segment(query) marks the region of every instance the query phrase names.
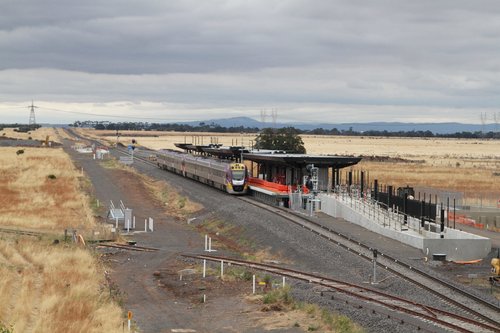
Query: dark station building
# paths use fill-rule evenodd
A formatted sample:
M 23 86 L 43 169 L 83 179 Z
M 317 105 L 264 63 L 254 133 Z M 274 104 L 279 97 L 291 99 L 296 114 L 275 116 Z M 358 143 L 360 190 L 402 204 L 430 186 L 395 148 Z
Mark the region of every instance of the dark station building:
M 315 169 L 316 187 L 318 191 L 327 191 L 341 184 L 340 169 L 355 165 L 362 159 L 358 157 L 324 155 L 290 154 L 283 151 L 261 150 L 248 150 L 240 146 L 223 147 L 219 145 L 197 145 L 180 143 L 174 145 L 190 153 L 212 156 L 218 158 L 242 161 L 247 165 L 250 178 L 249 182 L 252 194 L 260 199 L 276 204 L 287 200 L 289 192 L 301 190 L 307 179 L 311 177 L 311 169 Z

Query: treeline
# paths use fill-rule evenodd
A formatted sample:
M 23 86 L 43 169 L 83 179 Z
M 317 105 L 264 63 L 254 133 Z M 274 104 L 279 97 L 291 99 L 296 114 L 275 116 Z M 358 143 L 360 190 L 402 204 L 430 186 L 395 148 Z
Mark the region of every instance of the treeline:
M 302 131 L 302 133 L 321 135 L 367 136 L 382 137 L 421 137 L 430 138 L 434 137 L 445 138 L 481 138 L 500 139 L 500 132 L 492 132 L 492 131 L 484 133 L 480 131 L 470 132 L 464 132 L 466 131 L 444 134 L 434 133 L 428 130 L 426 131 L 389 131 L 385 130 L 381 131 L 374 130 L 362 131 L 353 131 L 352 129 L 346 130 L 337 130 L 336 128 L 329 130 L 318 128 L 310 131 Z
M 224 127 L 217 124 L 201 122 L 197 125 L 180 124 L 172 123 L 167 124 L 138 122 L 121 122 L 117 123 L 90 121 L 80 122 L 78 121 L 69 126 L 80 127 L 89 127 L 101 130 L 132 130 L 155 131 L 195 132 L 238 133 L 260 133 L 261 129 L 254 127 L 246 127 L 242 126 L 232 127 Z M 317 128 L 313 130 L 302 130 L 293 128 L 299 134 L 324 135 L 355 136 L 396 137 L 453 138 L 477 138 L 500 139 L 500 132 L 488 132 L 484 133 L 480 131 L 470 132 L 460 132 L 445 134 L 434 133 L 431 131 L 389 131 L 385 130 L 381 131 L 376 130 L 362 131 L 356 131 L 351 128 L 347 130 L 329 129 Z
M 115 123 L 107 122 L 88 121 L 82 122 L 78 121 L 69 126 L 78 127 L 91 127 L 100 130 L 133 130 L 156 131 L 194 132 L 240 133 L 258 133 L 260 128 L 254 127 L 246 127 L 242 126 L 232 127 L 224 127 L 214 123 L 209 124 L 202 122 L 195 126 L 186 124 L 166 123 L 124 122 Z

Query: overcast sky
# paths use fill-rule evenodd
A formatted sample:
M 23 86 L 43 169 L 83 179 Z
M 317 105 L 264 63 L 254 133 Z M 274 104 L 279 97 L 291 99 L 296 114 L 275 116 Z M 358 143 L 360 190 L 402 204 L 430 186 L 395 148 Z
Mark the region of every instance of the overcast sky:
M 0 0 L 0 122 L 27 122 L 29 118 L 28 104 L 35 100 L 37 122 L 72 122 L 76 120 L 159 121 L 163 122 L 249 116 L 259 120 L 261 111 L 277 110 L 279 122 L 327 122 L 332 123 L 378 121 L 431 122 L 455 121 L 480 124 L 482 114 L 492 123 L 494 114 L 500 118 L 500 4 L 499 0 L 337 1 L 186 0 L 139 0 L 135 1 L 117 0 Z

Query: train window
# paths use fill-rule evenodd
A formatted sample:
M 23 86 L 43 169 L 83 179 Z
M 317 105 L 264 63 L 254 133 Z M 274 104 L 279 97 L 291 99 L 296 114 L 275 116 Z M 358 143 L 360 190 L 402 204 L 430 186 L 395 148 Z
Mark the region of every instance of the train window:
M 243 170 L 232 170 L 232 176 L 233 180 L 235 180 L 239 181 L 244 179 L 245 177 L 245 171 Z

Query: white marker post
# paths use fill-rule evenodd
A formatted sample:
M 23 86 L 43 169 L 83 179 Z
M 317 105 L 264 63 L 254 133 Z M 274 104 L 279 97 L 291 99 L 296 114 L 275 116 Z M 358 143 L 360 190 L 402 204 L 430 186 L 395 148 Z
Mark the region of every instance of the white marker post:
M 283 275 L 282 282 L 282 287 L 285 288 L 285 278 Z
M 154 220 L 151 218 L 149 218 L 149 228 L 152 233 L 154 230 Z
M 131 320 L 133 315 L 131 311 L 128 311 L 128 331 L 132 330 L 131 329 Z
M 225 261 L 221 260 L 221 279 L 223 277 L 224 271 L 224 262 Z
M 212 249 L 212 244 L 211 237 L 208 237 L 208 250 L 206 251 L 211 252 L 216 252 L 216 250 L 214 249 Z
M 206 259 L 204 259 L 203 262 L 203 278 L 207 277 L 206 276 Z
M 205 247 L 204 251 L 208 251 L 208 236 L 209 235 L 205 234 Z
M 253 276 L 253 286 L 252 290 L 253 294 L 255 294 L 256 288 L 256 278 L 254 274 Z
M 118 229 L 118 218 L 114 219 L 116 220 L 116 226 L 115 227 L 117 231 Z
M 135 220 L 135 216 L 133 216 L 133 224 L 132 228 L 135 230 L 135 224 L 136 226 Z
M 144 228 L 144 232 L 147 232 L 147 219 L 145 219 Z

